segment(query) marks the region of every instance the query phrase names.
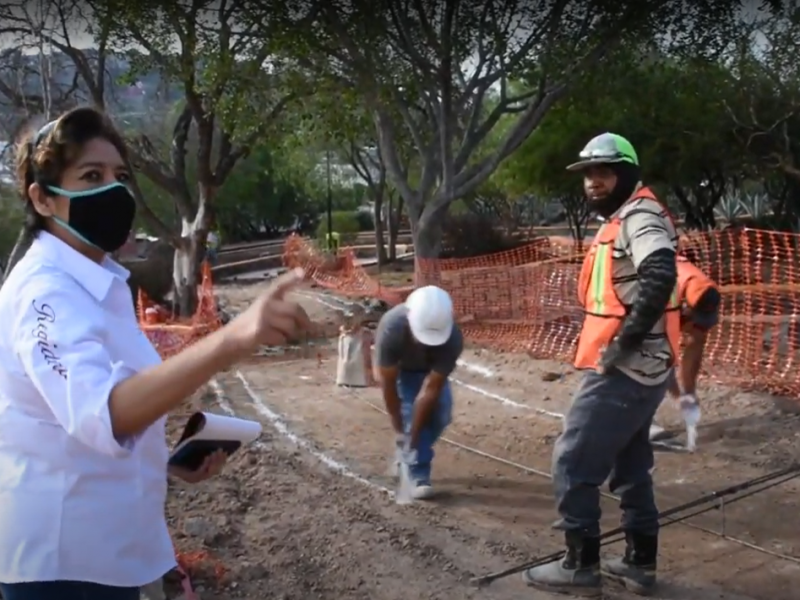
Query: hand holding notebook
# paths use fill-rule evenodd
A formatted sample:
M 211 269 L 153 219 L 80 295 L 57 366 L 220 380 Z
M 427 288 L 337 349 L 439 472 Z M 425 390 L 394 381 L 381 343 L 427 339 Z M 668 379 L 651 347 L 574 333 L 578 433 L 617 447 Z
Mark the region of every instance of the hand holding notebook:
M 207 458 L 220 451 L 230 456 L 243 445 L 251 443 L 258 438 L 262 430 L 261 424 L 257 422 L 203 412 L 199 412 L 192 415 L 187 422 L 182 435 L 175 447 L 169 459 L 168 465 L 190 471 L 196 471 L 202 467 Z

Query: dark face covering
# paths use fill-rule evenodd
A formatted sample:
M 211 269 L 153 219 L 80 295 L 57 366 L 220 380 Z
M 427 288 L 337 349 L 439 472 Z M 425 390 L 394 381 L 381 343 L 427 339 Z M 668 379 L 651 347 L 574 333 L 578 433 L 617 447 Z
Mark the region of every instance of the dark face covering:
M 596 212 L 605 219 L 610 217 L 630 198 L 639 182 L 641 177 L 640 168 L 637 166 L 627 162 L 621 162 L 619 163 L 612 163 L 608 165 L 614 172 L 617 178 L 617 182 L 611 193 L 600 199 L 588 200 L 590 209 Z
M 49 190 L 70 200 L 68 222 L 54 218 L 58 224 L 86 243 L 109 253 L 117 251 L 126 243 L 134 222 L 136 211 L 135 199 L 125 184 L 116 182 L 102 187 L 78 192 L 66 190 L 48 185 Z

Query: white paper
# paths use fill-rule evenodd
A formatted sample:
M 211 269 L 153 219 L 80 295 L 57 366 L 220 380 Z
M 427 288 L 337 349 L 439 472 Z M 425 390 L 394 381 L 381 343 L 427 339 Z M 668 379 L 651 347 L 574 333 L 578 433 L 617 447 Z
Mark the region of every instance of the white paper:
M 262 426 L 259 422 L 203 412 L 201 413 L 203 420 L 200 428 L 180 442 L 173 451 L 173 455 L 190 442 L 196 440 L 227 441 L 239 441 L 243 446 L 254 441 L 261 435 Z M 197 418 L 195 413 L 191 418 Z

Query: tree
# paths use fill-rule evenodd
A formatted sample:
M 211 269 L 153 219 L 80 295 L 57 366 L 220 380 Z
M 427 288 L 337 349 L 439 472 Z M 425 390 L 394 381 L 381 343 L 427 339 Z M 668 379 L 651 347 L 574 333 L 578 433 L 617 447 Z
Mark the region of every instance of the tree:
M 659 52 L 648 52 L 645 44 L 631 44 L 618 47 L 600 68 L 586 76 L 584 89 L 594 90 L 590 95 L 581 90 L 570 94 L 547 114 L 537 130 L 501 168 L 498 175 L 512 190 L 544 195 L 562 201 L 573 233 L 579 233 L 588 217 L 580 197 L 580 178 L 564 169 L 577 159 L 579 151 L 593 137 L 607 130 L 629 138 L 637 149 L 645 180 L 663 189 L 664 195 L 674 194 L 681 204 L 689 227 L 714 227 L 714 208 L 733 180 L 740 177 L 745 167 L 723 105 L 734 83 L 729 73 L 716 61 L 699 57 L 684 59 Z
M 397 235 L 404 204 L 388 177 L 387 167 L 376 138 L 374 126 L 369 112 L 359 103 L 357 95 L 351 91 L 347 92 L 329 84 L 318 86 L 314 95 L 292 112 L 284 126 L 292 132 L 288 137 L 297 148 L 302 148 L 307 152 L 313 149 L 332 155 L 337 161 L 346 163 L 364 183 L 373 207 L 376 253 L 379 265 L 395 260 Z M 410 150 L 407 137 L 396 139 L 398 160 L 405 172 L 411 169 Z M 384 241 L 388 231 L 388 254 Z
M 557 1 L 539 2 L 459 0 L 449 2 L 386 0 L 376 3 L 356 0 L 345 6 L 330 2 L 310 2 L 290 12 L 290 25 L 307 33 L 304 45 L 295 45 L 293 57 L 302 65 L 338 83 L 342 89 L 355 90 L 375 123 L 378 143 L 393 182 L 407 204 L 418 257 L 437 256 L 440 245 L 440 225 L 449 205 L 484 182 L 505 158 L 511 155 L 537 127 L 542 119 L 586 69 L 597 62 L 630 31 L 648 36 L 652 25 L 674 30 L 689 10 L 694 13 L 731 11 L 729 3 L 701 2 L 688 6 L 684 3 L 629 2 L 618 3 Z M 420 163 L 420 177 L 413 181 L 404 173 L 396 155 L 396 140 L 402 128 L 408 131 Z M 478 159 L 486 138 L 505 115 L 512 115 L 513 124 L 497 146 Z M 526 75 L 526 88 L 512 93 L 508 82 L 517 80 Z
M 302 162 L 292 155 L 281 154 L 279 144 L 266 143 L 258 145 L 225 182 L 219 191 L 217 217 L 225 239 L 233 241 L 273 237 L 283 230 L 298 227 L 309 229 L 322 205 L 319 182 L 315 180 L 315 166 L 308 161 Z
M 7 183 L 0 182 L 0 275 L 6 271 L 7 264 L 7 260 L 13 253 L 13 249 L 17 242 L 22 225 L 24 221 L 24 213 L 17 193 L 15 189 Z
M 136 192 L 139 208 L 151 228 L 176 248 L 173 278 L 178 309 L 185 315 L 193 310 L 199 273 L 198 264 L 209 224 L 208 215 L 217 193 L 237 163 L 268 132 L 280 113 L 297 93 L 283 93 L 280 65 L 264 66 L 272 52 L 269 37 L 254 36 L 238 24 L 244 2 L 237 0 L 214 2 L 203 0 L 166 5 L 154 2 L 90 1 L 85 3 L 57 0 L 51 11 L 34 11 L 26 2 L 6 3 L 0 11 L 6 32 L 24 39 L 42 37 L 49 48 L 70 58 L 92 103 L 109 110 L 107 67 L 113 62 L 127 64 L 127 83 L 134 83 L 146 74 L 156 72 L 167 87 L 178 86 L 183 101 L 173 124 L 168 156 L 159 153 L 151 137 L 141 132 L 129 136 L 133 167 L 171 196 L 181 225 L 170 230 L 149 207 L 139 188 Z M 196 182 L 187 176 L 187 144 L 193 135 L 196 140 Z M 91 34 L 95 46 L 91 51 L 78 48 L 73 41 L 74 33 Z
M 358 145 L 354 140 L 344 151 L 347 159 L 361 178 L 365 181 L 373 204 L 374 227 L 377 262 L 379 267 L 397 259 L 397 241 L 400 224 L 404 209 L 403 199 L 389 180 L 387 168 L 379 147 L 373 146 L 367 147 Z
M 795 8 L 784 10 L 774 9 L 759 16 L 742 26 L 729 55 L 729 67 L 736 83 L 725 103 L 731 123 L 741 147 L 753 158 L 756 168 L 762 170 L 767 177 L 775 173 L 800 183 L 800 70 L 796 59 L 800 46 L 800 15 Z

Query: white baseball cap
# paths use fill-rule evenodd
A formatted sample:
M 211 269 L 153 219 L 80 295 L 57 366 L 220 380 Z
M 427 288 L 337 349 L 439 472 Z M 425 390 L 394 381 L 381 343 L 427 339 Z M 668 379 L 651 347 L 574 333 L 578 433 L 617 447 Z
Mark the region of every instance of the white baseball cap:
M 430 285 L 416 289 L 409 295 L 405 302 L 408 311 L 407 316 L 410 329 L 413 336 L 420 343 L 427 346 L 439 346 L 445 344 L 450 337 L 454 324 L 453 303 L 449 294 L 444 290 L 438 287 Z

